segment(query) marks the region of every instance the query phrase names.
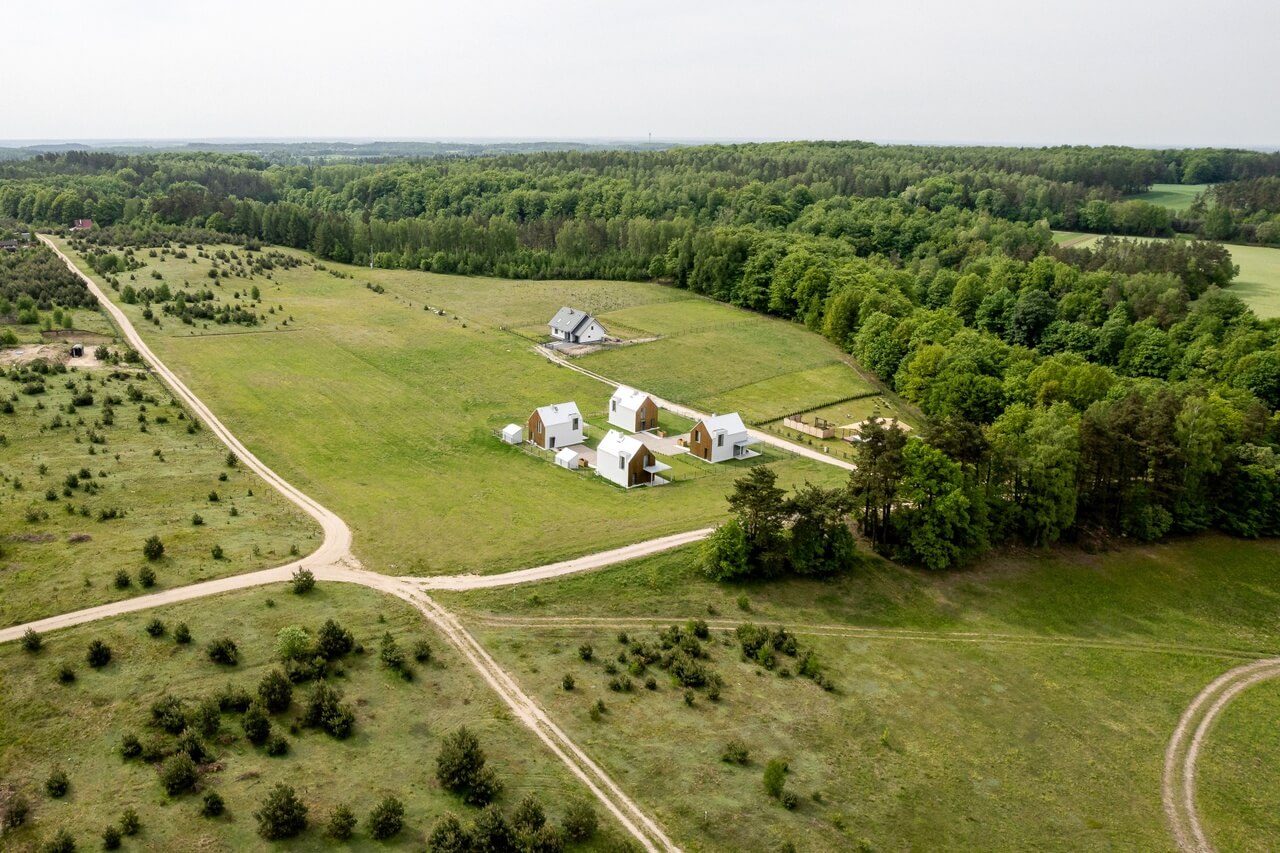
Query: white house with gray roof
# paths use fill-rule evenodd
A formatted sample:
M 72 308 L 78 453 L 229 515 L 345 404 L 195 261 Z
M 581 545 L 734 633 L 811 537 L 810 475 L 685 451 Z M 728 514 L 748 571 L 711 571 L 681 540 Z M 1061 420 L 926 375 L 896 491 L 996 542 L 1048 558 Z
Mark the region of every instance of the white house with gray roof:
M 570 343 L 591 343 L 603 340 L 608 332 L 591 314 L 566 306 L 559 310 L 549 323 L 550 332 L 553 338 Z
M 584 440 L 585 432 L 585 424 L 575 402 L 571 401 L 538 408 L 531 415 L 527 424 L 527 433 L 529 441 L 542 448 L 552 450 L 558 450 L 571 445 L 581 444 Z

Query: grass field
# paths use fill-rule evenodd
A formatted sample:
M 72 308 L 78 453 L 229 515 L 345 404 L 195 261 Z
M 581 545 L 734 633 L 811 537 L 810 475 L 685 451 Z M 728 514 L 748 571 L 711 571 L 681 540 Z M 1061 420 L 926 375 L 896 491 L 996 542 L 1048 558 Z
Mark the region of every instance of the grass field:
M 1258 316 L 1265 319 L 1280 316 L 1280 249 L 1258 246 L 1226 245 L 1234 261 L 1240 268 L 1239 274 L 1229 286 L 1229 290 L 1248 304 Z M 1072 245 L 1084 249 L 1101 237 L 1098 235 L 1090 235 Z M 1055 232 L 1055 241 L 1060 237 L 1078 238 L 1085 236 L 1067 232 Z M 1143 239 L 1161 239 L 1157 238 L 1138 238 Z
M 585 413 L 604 412 L 613 389 L 529 352 L 529 342 L 485 323 L 520 317 L 540 297 L 547 316 L 582 286 L 606 294 L 603 283 L 541 283 L 547 294 L 535 298 L 535 284 L 505 282 L 347 268 L 357 278 L 340 278 L 309 266 L 275 270 L 272 281 L 224 279 L 220 292 L 261 286 L 264 304 L 278 307 L 264 328 L 190 327 L 164 317 L 159 327 L 141 320 L 142 305 L 124 305 L 156 351 L 268 465 L 342 516 L 353 528 L 356 552 L 369 568 L 400 575 L 500 571 L 546 563 L 714 523 L 725 515 L 725 496 L 740 465 L 714 466 L 697 479 L 656 489 L 622 491 L 600 478 L 579 478 L 500 442 L 490 433 L 509 422 L 524 423 L 533 407 L 573 399 Z M 770 457 L 784 482 L 843 480 L 843 473 L 818 462 L 774 455 Z M 169 257 L 149 259 L 139 281 L 155 271 L 178 288 L 184 280 L 202 281 L 203 265 Z M 656 285 L 618 284 L 618 301 L 665 297 L 672 292 Z M 425 311 L 448 285 L 459 317 Z M 366 276 L 387 291 L 380 294 L 365 286 Z M 808 342 L 822 340 L 780 324 Z M 606 427 L 602 417 L 591 428 L 601 435 Z
M 1175 212 L 1182 212 L 1188 209 L 1199 195 L 1210 186 L 1206 184 L 1191 185 L 1175 184 L 1153 184 L 1148 192 L 1127 197 L 1127 199 L 1145 201 L 1163 207 Z
M 64 826 L 75 834 L 82 850 L 98 849 L 101 830 L 129 806 L 137 810 L 144 828 L 137 841 L 126 839 L 126 849 L 226 851 L 263 848 L 252 814 L 266 791 L 278 781 L 292 784 L 309 807 L 312 827 L 298 840 L 277 849 L 309 849 L 332 845 L 321 836 L 323 822 L 334 807 L 345 801 L 363 821 L 348 849 L 420 849 L 436 817 L 449 810 L 467 819 L 476 811 L 439 787 L 434 777 L 434 759 L 442 737 L 463 724 L 474 730 L 505 787 L 498 804 L 507 812 L 529 792 L 541 798 L 551 820 L 558 821 L 569 798 L 590 795 L 507 711 L 471 667 L 405 603 L 359 587 L 322 583 L 306 596 L 295 596 L 283 585 L 117 618 L 52 634 L 34 658 L 13 642 L 0 649 L 0 781 L 17 787 L 32 803 L 31 826 L 3 839 L 5 850 L 26 851 Z M 289 735 L 289 754 L 271 758 L 244 739 L 238 714 L 224 713 L 221 734 L 205 741 L 218 763 L 202 777 L 201 788 L 219 791 L 228 811 L 218 820 L 199 817 L 199 793 L 170 799 L 162 789 L 153 767 L 137 760 L 123 762 L 117 748 L 123 734 L 131 731 L 146 741 L 150 704 L 167 693 L 194 703 L 231 685 L 252 691 L 272 665 L 276 633 L 287 625 L 301 625 L 313 632 L 326 618 L 335 617 L 369 652 L 344 658 L 344 676 L 333 681 L 356 710 L 355 735 L 341 742 L 309 728 Z M 412 663 L 416 677 L 408 683 L 379 665 L 377 650 L 383 632 L 390 632 L 407 652 L 417 639 L 427 639 L 434 653 L 430 663 Z M 405 829 L 389 843 L 372 842 L 362 824 L 370 808 L 387 794 L 398 796 L 406 805 Z M 220 668 L 205 657 L 205 644 L 224 635 L 238 642 L 240 665 Z M 155 616 L 171 627 L 186 621 L 195 642 L 179 647 L 170 636 L 152 639 L 143 628 Z M 43 781 L 57 764 L 67 770 L 71 792 L 61 801 L 44 795 Z M 112 663 L 97 671 L 83 662 L 88 642 L 100 637 L 113 649 Z M 302 685 L 294 689 L 293 709 L 273 718 L 274 730 L 285 733 L 311 688 Z M 62 662 L 73 665 L 79 675 L 73 684 L 60 685 L 53 674 Z
M 761 849 L 792 839 L 800 849 L 854 849 L 865 838 L 873 849 L 1109 850 L 1170 848 L 1160 804 L 1159 780 L 1165 744 L 1184 706 L 1215 676 L 1246 659 L 1276 654 L 1280 638 L 1272 616 L 1280 591 L 1275 572 L 1280 546 L 1210 537 L 1098 556 L 1075 553 L 1011 556 L 968 572 L 934 575 L 871 560 L 845 578 L 828 582 L 801 580 L 737 586 L 711 584 L 697 575 L 691 548 L 596 573 L 527 588 L 446 594 L 443 602 L 463 608 L 464 619 L 574 736 L 590 741 L 608 769 L 622 777 L 692 849 Z M 714 664 L 726 678 L 722 700 L 686 707 L 665 678 L 657 692 L 612 693 L 598 665 L 584 664 L 571 651 L 584 641 L 615 655 L 619 625 L 640 636 L 648 620 L 678 624 L 700 617 L 727 628 L 744 621 L 789 627 L 816 651 L 838 689 L 828 695 L 803 678 L 784 679 L 741 661 L 734 646 L 715 645 Z M 1250 794 L 1249 763 L 1226 753 L 1220 773 L 1239 777 L 1238 785 L 1218 788 L 1217 821 L 1229 824 L 1254 809 L 1239 831 L 1261 850 L 1275 837 L 1270 793 Z M 802 796 L 792 813 L 765 798 L 759 777 L 765 760 L 786 757 L 792 769 L 786 784 Z M 751 747 L 752 765 L 738 769 L 717 760 L 724 741 L 736 735 Z M 556 689 L 562 671 L 573 671 L 583 689 L 570 696 Z M 584 711 L 597 696 L 612 709 L 599 723 Z M 1274 714 L 1245 715 L 1249 726 L 1269 726 Z M 1270 734 L 1249 756 L 1273 756 Z
M 138 571 L 149 564 L 157 574 L 157 588 L 173 587 L 282 563 L 295 545 L 304 555 L 319 543 L 319 527 L 251 472 L 227 465 L 225 448 L 206 430 L 187 432 L 192 423 L 158 383 L 143 372 L 91 370 L 45 376 L 43 394 L 21 393 L 31 382 L 0 378 L 0 398 L 12 400 L 14 412 L 0 415 L 0 593 L 0 625 L 16 624 L 141 593 Z M 143 540 L 157 534 L 166 548 L 163 558 L 150 563 L 142 555 Z M 114 584 L 120 570 L 130 573 L 131 586 L 121 589 Z M 72 407 L 72 398 L 88 389 L 93 402 Z M 102 512 L 119 509 L 125 516 L 101 521 Z M 116 398 L 110 424 L 106 423 L 107 397 Z M 213 559 L 213 546 L 223 548 L 223 559 Z M 219 501 L 210 502 L 210 492 L 218 492 Z
M 1273 851 L 1280 831 L 1280 733 L 1274 722 L 1280 717 L 1280 683 L 1268 680 L 1242 692 L 1223 712 L 1211 730 L 1200 757 L 1198 779 L 1198 802 L 1208 837 L 1223 851 Z

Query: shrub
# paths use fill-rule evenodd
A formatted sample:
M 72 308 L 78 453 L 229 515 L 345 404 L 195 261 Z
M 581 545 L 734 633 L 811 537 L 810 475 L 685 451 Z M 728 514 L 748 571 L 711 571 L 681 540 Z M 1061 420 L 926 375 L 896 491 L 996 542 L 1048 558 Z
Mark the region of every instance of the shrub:
M 350 632 L 345 629 L 332 619 L 328 619 L 321 627 L 318 633 L 316 641 L 316 652 L 326 660 L 331 661 L 342 657 L 352 651 L 354 644 L 354 639 Z
M 326 825 L 326 834 L 334 840 L 345 841 L 351 838 L 358 820 L 350 808 L 344 804 L 340 804 L 331 813 Z
M 299 568 L 293 573 L 291 582 L 293 592 L 300 595 L 311 591 L 315 585 L 315 579 L 314 575 L 310 570 L 303 568 Z
M 57 675 L 59 682 L 63 684 L 68 684 L 73 683 L 76 679 L 76 675 L 74 669 L 68 664 L 63 663 L 59 668 Z
M 120 826 L 122 833 L 126 836 L 134 836 L 141 830 L 141 821 L 135 809 L 129 808 L 122 813 L 120 820 Z
M 26 797 L 19 793 L 14 793 L 9 799 L 0 824 L 0 833 L 24 825 L 30 813 L 30 804 Z
M 56 767 L 45 781 L 45 792 L 52 798 L 59 799 L 65 796 L 69 788 L 69 780 L 65 771 L 60 767 Z
M 782 795 L 788 766 L 783 759 L 774 758 L 767 763 L 763 775 L 763 784 L 768 795 L 776 799 Z
M 285 755 L 289 752 L 290 747 L 290 743 L 287 738 L 282 735 L 277 733 L 272 735 L 266 742 L 265 750 L 268 756 L 277 757 Z
M 213 560 L 222 560 L 224 557 L 224 551 L 220 544 L 215 544 L 211 549 L 211 555 Z
M 216 490 L 214 490 L 209 493 L 208 498 L 208 502 L 219 502 L 220 498 Z
M 741 765 L 746 765 L 749 760 L 749 751 L 746 745 L 741 740 L 735 739 L 731 739 L 724 747 L 721 758 L 723 762 Z
M 575 680 L 572 674 L 566 673 L 561 680 L 562 688 L 566 691 L 572 691 L 575 686 Z
M 154 586 L 156 582 L 156 575 L 153 569 L 148 566 L 144 566 L 139 570 L 138 577 L 140 586 L 144 588 L 150 588 Z
M 153 618 L 148 623 L 145 629 L 147 634 L 154 638 L 163 637 L 167 630 L 163 621 L 158 618 Z
M 205 793 L 202 799 L 201 815 L 205 817 L 216 817 L 222 815 L 225 810 L 225 803 L 221 795 L 217 792 L 212 790 Z
M 381 640 L 379 656 L 384 666 L 395 671 L 401 670 L 405 663 L 404 653 L 399 647 L 395 639 L 389 632 L 385 632 Z
M 271 724 L 264 706 L 259 702 L 254 701 L 246 711 L 242 719 L 242 726 L 248 740 L 255 745 L 263 745 L 271 735 Z
M 225 460 L 227 467 L 234 467 L 238 464 L 238 459 L 235 453 L 229 451 L 226 455 Z
M 404 804 L 395 797 L 388 796 L 375 806 L 368 817 L 369 835 L 376 840 L 384 840 L 392 837 L 401 831 L 403 826 L 404 810 Z
M 150 709 L 152 725 L 157 727 L 171 734 L 181 734 L 187 726 L 186 710 L 183 701 L 177 697 L 170 695 L 165 695 L 153 702 Z
M 625 646 L 629 644 L 629 636 L 627 632 L 623 631 L 618 633 L 617 638 L 619 643 Z
M 586 662 L 588 662 L 592 660 L 594 653 L 593 647 L 589 644 L 584 644 L 579 647 L 578 652 L 580 659 Z
M 194 513 L 191 520 L 193 526 L 202 526 L 204 523 L 204 518 L 198 513 Z
M 190 716 L 189 725 L 198 730 L 201 735 L 207 738 L 213 738 L 221 728 L 221 709 L 219 697 L 207 697 L 200 702 Z
M 94 668 L 100 668 L 107 665 L 110 661 L 112 656 L 112 649 L 100 639 L 95 639 L 89 643 L 86 659 L 89 665 Z
M 311 640 L 305 628 L 299 625 L 287 625 L 277 633 L 275 648 L 275 654 L 281 661 L 300 661 L 311 657 L 313 653 Z
M 157 560 L 163 556 L 165 548 L 162 542 L 158 536 L 153 535 L 147 538 L 144 543 L 143 549 L 143 553 L 146 559 L 153 561 Z
M 271 790 L 254 816 L 257 822 L 259 835 L 268 841 L 293 837 L 301 833 L 307 826 L 308 807 L 299 800 L 293 788 L 283 783 L 278 783 Z
M 686 705 L 687 706 L 692 707 L 695 703 L 696 696 L 693 690 L 689 688 L 686 688 L 683 693 L 683 699 Z
M 519 833 L 532 833 L 542 828 L 546 822 L 546 817 L 542 806 L 538 799 L 531 794 L 527 794 L 517 805 L 509 821 L 513 829 Z
M 126 733 L 121 739 L 120 752 L 123 759 L 128 760 L 139 757 L 142 753 L 142 746 L 137 736 L 131 733 Z
M 496 805 L 488 805 L 476 818 L 470 833 L 474 850 L 501 851 L 518 849 L 515 838 L 507 822 Z
M 291 703 L 292 695 L 292 684 L 282 671 L 278 669 L 274 669 L 264 675 L 257 688 L 258 695 L 267 711 L 271 713 L 278 713 L 287 710 Z
M 469 853 L 476 848 L 470 833 L 453 813 L 447 813 L 437 821 L 428 837 L 428 850 L 432 853 Z
M 688 628 L 689 632 L 694 636 L 699 639 L 705 640 L 709 638 L 710 634 L 708 625 L 705 620 L 697 619 L 690 622 Z
M 573 842 L 579 843 L 589 840 L 597 831 L 599 823 L 597 814 L 591 803 L 581 798 L 576 798 L 570 802 L 562 822 L 562 828 L 567 838 Z
M 475 735 L 464 726 L 446 737 L 437 758 L 436 777 L 442 787 L 462 797 L 465 802 L 474 805 L 484 805 L 490 802 L 502 788 L 492 769 L 486 766 L 486 758 Z
M 184 622 L 178 624 L 174 630 L 174 638 L 176 643 L 180 645 L 184 645 L 188 644 L 193 640 L 187 624 Z
M 424 664 L 429 662 L 432 658 L 432 648 L 428 641 L 424 639 L 418 639 L 413 646 L 413 656 L 416 661 Z
M 76 843 L 74 838 L 68 830 L 63 828 L 49 841 L 44 844 L 40 849 L 42 853 L 73 853 L 76 849 Z
M 43 640 L 42 635 L 28 627 L 22 636 L 21 641 L 22 648 L 26 651 L 33 654 L 39 652 L 43 645 Z
M 657 683 L 656 679 L 652 676 L 648 676 L 645 680 L 644 684 L 646 689 L 654 692 L 657 688 Z
M 114 580 L 114 584 L 117 589 L 128 589 L 132 584 L 132 579 L 128 571 L 121 569 L 116 573 Z
M 162 766 L 160 774 L 161 782 L 169 796 L 177 796 L 192 789 L 197 781 L 198 776 L 195 762 L 187 752 L 178 752 L 166 759 Z
M 342 693 L 321 680 L 316 686 L 308 700 L 303 717 L 303 725 L 321 728 L 335 738 L 344 739 L 353 732 L 355 718 L 354 711 L 347 705 L 341 703 Z
M 208 646 L 207 651 L 208 656 L 211 661 L 220 665 L 233 666 L 238 663 L 238 649 L 236 643 L 229 638 L 224 637 L 214 641 Z
M 799 797 L 794 791 L 784 790 L 779 797 L 781 803 L 787 810 L 793 810 L 797 808 L 799 804 Z

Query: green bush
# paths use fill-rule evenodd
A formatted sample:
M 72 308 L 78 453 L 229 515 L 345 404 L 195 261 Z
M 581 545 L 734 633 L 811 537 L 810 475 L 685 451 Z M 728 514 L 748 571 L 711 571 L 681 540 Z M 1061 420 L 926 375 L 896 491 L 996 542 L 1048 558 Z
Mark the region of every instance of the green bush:
M 31 628 L 27 628 L 23 634 L 21 640 L 22 648 L 26 651 L 33 654 L 39 652 L 43 645 L 43 640 L 42 636 Z
M 781 759 L 775 758 L 767 762 L 763 775 L 763 783 L 767 794 L 776 799 L 781 797 L 785 784 L 788 767 L 787 762 Z
M 122 813 L 120 821 L 120 826 L 122 833 L 126 836 L 134 836 L 141 830 L 141 821 L 135 809 L 129 808 Z
M 122 835 L 119 829 L 114 824 L 106 826 L 102 833 L 102 845 L 104 850 L 115 850 L 120 848 L 122 841 Z
M 413 649 L 413 658 L 419 663 L 425 664 L 431 661 L 433 652 L 430 643 L 424 639 L 420 639 L 415 642 Z
M 388 796 L 378 803 L 370 813 L 367 822 L 370 836 L 376 840 L 384 840 L 392 837 L 399 833 L 403 827 L 404 809 L 403 803 L 394 797 Z
M 138 577 L 140 586 L 144 588 L 150 588 L 154 586 L 156 582 L 156 575 L 153 569 L 148 566 L 144 566 L 139 570 Z
M 580 659 L 586 662 L 591 661 L 594 655 L 594 648 L 589 644 L 584 644 L 579 647 L 578 652 Z
M 178 752 L 166 759 L 161 769 L 160 776 L 161 782 L 169 796 L 176 796 L 191 790 L 195 786 L 198 776 L 196 765 L 191 756 L 186 752 Z
M 271 713 L 279 713 L 288 709 L 292 699 L 292 684 L 283 672 L 278 669 L 273 669 L 264 675 L 257 688 L 258 695 L 267 711 Z
M 255 745 L 263 745 L 271 735 L 271 724 L 265 708 L 261 702 L 255 701 L 246 710 L 242 719 L 242 726 L 248 740 Z
M 139 757 L 142 753 L 142 746 L 137 736 L 131 733 L 126 733 L 121 739 L 120 752 L 123 759 L 128 760 Z
M 342 739 L 349 737 L 354 728 L 355 716 L 350 706 L 341 702 L 342 693 L 331 687 L 325 682 L 321 681 L 316 686 L 308 700 L 303 716 L 303 725 L 321 728 L 335 738 Z
M 114 580 L 114 586 L 118 589 L 126 589 L 132 586 L 132 579 L 128 571 L 121 569 L 116 573 Z
M 158 618 L 153 618 L 147 624 L 145 629 L 147 634 L 154 638 L 158 638 L 164 636 L 167 630 L 164 622 Z
M 55 799 L 59 799 L 65 796 L 69 788 L 69 780 L 65 771 L 60 767 L 56 767 L 45 781 L 45 790 L 48 796 Z
M 539 800 L 531 794 L 526 794 L 517 805 L 510 819 L 511 826 L 518 834 L 533 833 L 542 828 L 546 823 L 545 812 Z
M 87 663 L 94 668 L 100 668 L 105 666 L 111 661 L 112 655 L 112 649 L 100 639 L 95 639 L 90 642 L 86 657 Z
M 358 820 L 350 808 L 345 804 L 340 804 L 331 813 L 326 825 L 326 834 L 334 840 L 345 841 L 351 838 Z
M 470 833 L 473 849 L 491 851 L 504 851 L 518 849 L 514 835 L 503 815 L 496 805 L 488 805 L 480 813 L 475 820 Z
M 176 644 L 183 645 L 189 644 L 192 640 L 192 636 L 186 622 L 178 624 L 174 630 L 174 637 Z
M 216 817 L 222 815 L 225 810 L 225 803 L 221 795 L 215 791 L 207 791 L 202 798 L 201 815 L 205 817 Z
M 146 559 L 153 561 L 160 559 L 164 555 L 165 547 L 161 540 L 158 536 L 152 535 L 145 540 L 143 548 L 143 553 Z
M 573 675 L 566 673 L 562 678 L 561 684 L 563 689 L 566 691 L 572 691 L 575 687 L 575 680 Z
M 350 632 L 345 629 L 332 619 L 328 619 L 321 627 L 316 638 L 316 653 L 326 660 L 330 661 L 338 659 L 351 652 L 354 647 L 354 639 Z
M 724 747 L 721 758 L 723 762 L 741 765 L 746 765 L 749 761 L 749 751 L 746 745 L 741 740 L 735 739 L 731 739 Z
M 290 747 L 290 743 L 287 738 L 278 733 L 273 735 L 266 741 L 265 750 L 268 756 L 277 757 L 288 754 Z
M 238 649 L 236 644 L 232 639 L 224 637 L 214 640 L 207 648 L 207 655 L 212 662 L 222 665 L 233 666 L 238 663 Z
M 562 821 L 562 826 L 564 833 L 569 840 L 576 843 L 580 843 L 588 840 L 594 836 L 598 829 L 599 821 L 596 811 L 590 802 L 582 798 L 576 798 L 570 802 Z
M 303 568 L 299 568 L 293 573 L 291 581 L 292 585 L 292 589 L 295 594 L 305 594 L 313 589 L 316 583 L 314 575 L 310 570 Z
M 470 853 L 478 848 L 473 844 L 471 834 L 454 814 L 447 813 L 437 821 L 428 837 L 428 850 L 432 853 Z
M 283 783 L 277 783 L 268 794 L 260 807 L 254 814 L 260 836 L 268 841 L 294 837 L 306 829 L 308 808 L 298 798 L 293 788 Z
M 465 726 L 446 736 L 437 759 L 436 777 L 443 788 L 461 796 L 466 803 L 474 805 L 486 805 L 495 797 L 502 787 L 493 770 L 486 765 L 486 758 L 477 738 Z
M 57 834 L 40 848 L 41 853 L 73 853 L 76 849 L 76 843 L 74 838 L 68 830 L 64 828 L 59 830 Z

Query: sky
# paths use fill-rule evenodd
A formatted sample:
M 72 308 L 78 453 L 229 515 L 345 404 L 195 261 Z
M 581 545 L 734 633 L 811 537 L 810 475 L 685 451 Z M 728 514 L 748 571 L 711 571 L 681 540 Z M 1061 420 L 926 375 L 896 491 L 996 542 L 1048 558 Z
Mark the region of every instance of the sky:
M 59 0 L 24 4 L 7 19 L 0 75 L 7 82 L 0 108 L 0 139 L 32 141 L 130 139 L 646 139 L 662 140 L 855 139 L 890 142 L 1280 147 L 1280 3 L 1275 0 L 1038 3 L 1033 0 L 877 0 L 758 2 L 754 0 L 617 3 L 606 0 L 507 0 L 219 1 L 164 0 Z

